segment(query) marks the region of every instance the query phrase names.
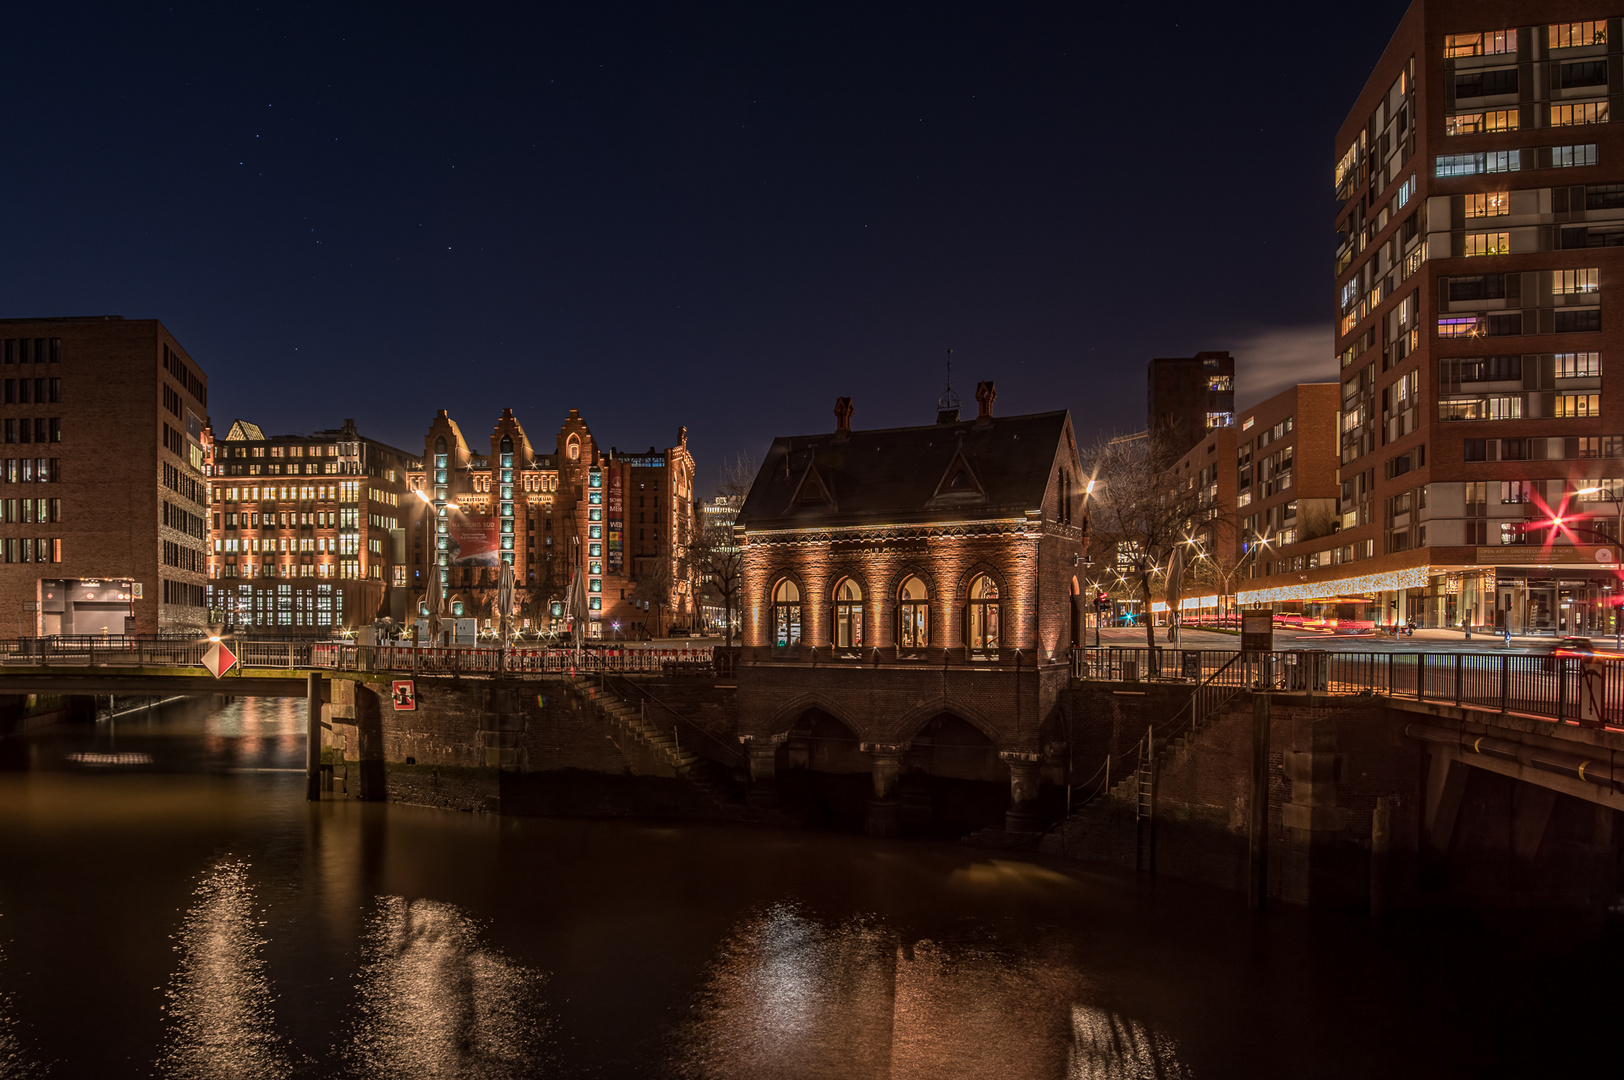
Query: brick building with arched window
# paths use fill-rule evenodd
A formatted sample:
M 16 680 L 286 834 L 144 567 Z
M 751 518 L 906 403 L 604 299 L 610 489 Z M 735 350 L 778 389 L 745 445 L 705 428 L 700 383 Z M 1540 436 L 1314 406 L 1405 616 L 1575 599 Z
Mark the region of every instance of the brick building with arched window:
M 853 432 L 849 398 L 837 402 L 835 432 L 776 439 L 740 511 L 736 531 L 743 549 L 742 651 L 739 678 L 740 731 L 749 747 L 754 795 L 769 802 L 791 772 L 873 774 L 867 824 L 873 832 L 896 832 L 905 817 L 909 785 L 928 787 L 933 777 L 1011 783 L 1010 828 L 1030 825 L 1044 747 L 1059 744 L 1058 699 L 1069 677 L 1068 652 L 1081 628 L 1075 576 L 1087 539 L 1075 438 L 1068 412 L 994 418 L 992 383 L 982 383 L 977 418 L 960 422 L 955 402 L 930 426 Z

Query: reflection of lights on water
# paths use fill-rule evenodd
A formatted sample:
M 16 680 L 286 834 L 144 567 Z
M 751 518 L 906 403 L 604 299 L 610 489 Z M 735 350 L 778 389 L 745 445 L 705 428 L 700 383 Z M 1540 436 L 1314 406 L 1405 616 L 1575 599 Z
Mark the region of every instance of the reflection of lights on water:
M 481 944 L 478 924 L 456 906 L 434 901 L 381 897 L 364 945 L 364 963 L 358 982 L 358 1002 L 349 1057 L 360 1075 L 371 1077 L 519 1077 L 543 1074 L 548 1029 L 541 994 L 546 978 Z
M 150 754 L 139 752 L 75 752 L 67 755 L 67 760 L 80 764 L 92 766 L 140 765 L 150 764 L 154 761 Z
M 25 1055 L 18 1028 L 18 1022 L 12 1014 L 12 1001 L 4 994 L 0 992 L 0 1076 L 10 1080 L 28 1080 L 45 1074 L 37 1063 Z M 0 950 L 0 965 L 4 962 L 5 954 Z
M 1176 1042 L 1168 1035 L 1128 1018 L 1084 1006 L 1073 1008 L 1073 1045 L 1067 1075 L 1068 1080 L 1177 1080 L 1191 1075 L 1178 1059 Z
M 1085 978 L 1076 964 L 1055 950 L 1008 951 L 923 940 L 906 945 L 893 930 L 871 919 L 854 919 L 830 926 L 782 904 L 744 923 L 725 940 L 672 1057 L 679 1075 L 729 1080 L 768 1076 L 819 1078 L 929 1078 L 967 1076 L 1017 1080 L 1064 1075 L 1081 1080 L 1124 1080 L 1186 1076 L 1172 1040 L 1132 1021 L 1077 1004 Z
M 216 1077 L 254 1079 L 288 1076 L 293 1071 L 286 1041 L 276 1033 L 271 1007 L 273 999 L 261 951 L 266 942 L 261 935 L 246 861 L 223 861 L 202 877 L 176 937 L 179 963 L 167 990 L 167 1038 L 156 1069 L 162 1076 L 193 1080 Z

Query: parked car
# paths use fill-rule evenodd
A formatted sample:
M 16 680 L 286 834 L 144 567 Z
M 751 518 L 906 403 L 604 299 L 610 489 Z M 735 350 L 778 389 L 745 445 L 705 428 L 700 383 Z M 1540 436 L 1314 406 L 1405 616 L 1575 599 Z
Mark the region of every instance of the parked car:
M 1547 672 L 1557 671 L 1559 660 L 1575 658 L 1581 661 L 1594 658 L 1597 653 L 1591 639 L 1574 636 L 1567 636 L 1559 639 L 1540 649 L 1546 657 L 1541 669 Z

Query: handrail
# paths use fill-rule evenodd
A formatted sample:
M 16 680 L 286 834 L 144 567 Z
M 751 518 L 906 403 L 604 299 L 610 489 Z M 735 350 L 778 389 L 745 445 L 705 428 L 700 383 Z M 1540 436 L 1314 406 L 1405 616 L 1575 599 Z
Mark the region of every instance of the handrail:
M 607 687 L 609 679 L 618 679 L 630 691 L 657 705 L 676 719 L 690 727 L 721 748 L 723 752 L 745 764 L 748 759 L 742 748 L 728 744 L 682 714 L 669 704 L 657 697 L 645 687 L 638 685 L 622 673 L 605 671 L 598 673 L 600 677 L 600 685 Z

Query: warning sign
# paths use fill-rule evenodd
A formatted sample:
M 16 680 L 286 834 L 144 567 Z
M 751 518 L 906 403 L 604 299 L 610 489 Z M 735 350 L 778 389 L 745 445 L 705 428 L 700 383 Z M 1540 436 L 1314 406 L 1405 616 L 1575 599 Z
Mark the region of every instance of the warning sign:
M 214 642 L 205 653 L 202 659 L 203 666 L 217 679 L 227 672 L 239 662 L 237 656 L 229 650 L 223 642 Z
M 414 680 L 394 680 L 392 684 L 392 703 L 395 711 L 415 711 L 416 705 Z

